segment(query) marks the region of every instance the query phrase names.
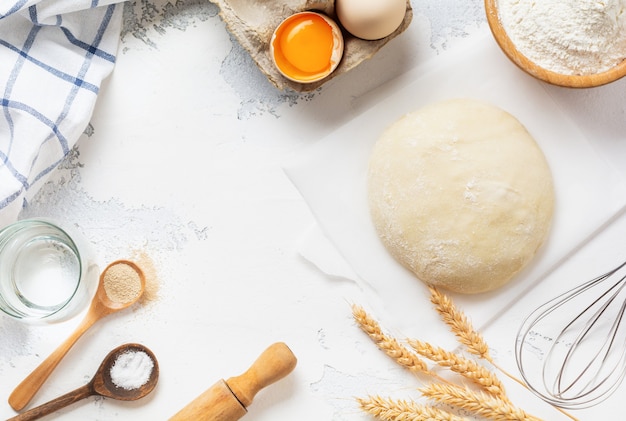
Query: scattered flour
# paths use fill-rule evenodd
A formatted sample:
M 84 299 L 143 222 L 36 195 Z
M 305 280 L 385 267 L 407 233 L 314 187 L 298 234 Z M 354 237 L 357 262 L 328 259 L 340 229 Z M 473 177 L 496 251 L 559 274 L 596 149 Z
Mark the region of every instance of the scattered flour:
M 159 43 L 169 30 L 184 31 L 208 21 L 219 21 L 219 25 L 224 26 L 219 15 L 219 7 L 213 3 L 201 0 L 179 0 L 175 2 L 164 0 L 135 0 L 124 4 L 123 27 L 121 36 L 122 53 L 126 54 L 131 50 L 145 46 L 159 51 Z M 267 114 L 277 116 L 277 109 L 285 103 L 292 107 L 300 100 L 310 99 L 315 93 L 301 94 L 292 91 L 284 92 L 275 89 L 257 67 L 247 51 L 246 51 L 231 34 L 230 39 L 232 46 L 227 56 L 223 58 L 220 73 L 224 80 L 239 95 L 241 106 L 237 113 L 240 120 Z
M 438 2 L 429 2 L 413 1 L 412 6 L 416 22 L 417 22 L 420 16 L 425 19 L 424 24 L 428 26 L 430 31 L 430 46 L 436 53 L 440 53 L 453 46 L 455 42 L 468 36 L 480 27 L 485 21 L 484 0 L 446 0 L 444 8 Z M 412 25 L 418 25 L 415 21 Z

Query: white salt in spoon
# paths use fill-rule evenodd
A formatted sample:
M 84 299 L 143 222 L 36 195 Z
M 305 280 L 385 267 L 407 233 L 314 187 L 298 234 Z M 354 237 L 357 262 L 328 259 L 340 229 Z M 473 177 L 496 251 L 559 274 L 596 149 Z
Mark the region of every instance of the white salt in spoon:
M 543 68 L 534 63 L 521 53 L 519 51 L 509 37 L 501 23 L 498 10 L 498 0 L 484 0 L 487 20 L 492 33 L 497 43 L 508 58 L 521 69 L 532 76 L 538 79 L 549 83 L 555 85 L 574 88 L 586 88 L 600 86 L 614 81 L 626 75 L 626 60 L 606 71 L 599 73 L 587 75 L 569 75 L 557 73 Z
M 38 419 L 87 397 L 95 395 L 126 401 L 137 400 L 149 394 L 155 387 L 158 381 L 159 371 L 157 360 L 153 353 L 143 345 L 137 344 L 125 344 L 114 349 L 106 356 L 92 379 L 89 383 L 53 400 L 9 419 L 6 421 L 28 421 Z M 113 367 L 120 356 L 130 352 L 143 352 L 151 359 L 153 364 L 147 380 L 139 386 L 130 388 L 120 387 L 116 384 L 112 375 Z
M 16 387 L 10 396 L 8 401 L 12 408 L 17 411 L 22 410 L 31 400 L 61 360 L 75 343 L 94 323 L 108 315 L 128 307 L 137 301 L 142 295 L 145 288 L 145 277 L 143 272 L 135 263 L 125 260 L 118 260 L 108 265 L 101 274 L 98 287 L 89 309 L 83 321 L 71 335 L 59 347 Z

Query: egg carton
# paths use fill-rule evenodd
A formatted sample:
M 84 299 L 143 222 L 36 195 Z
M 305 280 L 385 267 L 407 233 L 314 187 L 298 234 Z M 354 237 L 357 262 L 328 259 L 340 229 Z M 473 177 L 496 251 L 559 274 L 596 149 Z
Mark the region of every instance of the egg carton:
M 289 80 L 280 74 L 276 68 L 269 53 L 270 41 L 274 30 L 284 19 L 297 12 L 313 10 L 322 12 L 339 23 L 336 16 L 334 6 L 334 0 L 287 0 L 283 1 L 267 0 L 214 0 L 220 10 L 219 14 L 228 29 L 242 46 L 248 51 L 252 58 L 271 83 L 281 90 L 290 89 L 299 92 L 307 92 L 315 90 L 332 78 L 348 72 L 365 60 L 370 58 L 391 40 L 407 29 L 413 16 L 410 0 L 407 0 L 407 9 L 404 19 L 401 24 L 393 33 L 386 37 L 378 40 L 364 40 L 353 36 L 346 31 L 342 29 L 344 40 L 344 51 L 342 59 L 336 70 L 323 80 L 312 83 L 300 83 Z

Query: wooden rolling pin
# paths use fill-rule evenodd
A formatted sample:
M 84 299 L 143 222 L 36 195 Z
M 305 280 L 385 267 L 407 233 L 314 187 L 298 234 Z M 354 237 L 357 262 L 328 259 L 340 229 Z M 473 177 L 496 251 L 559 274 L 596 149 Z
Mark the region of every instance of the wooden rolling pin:
M 297 359 L 285 343 L 280 342 L 272 345 L 263 352 L 246 372 L 238 376 L 219 381 L 200 395 L 172 417 L 169 421 L 237 421 L 247 413 L 247 408 L 260 390 L 281 379 L 287 375 L 295 368 Z

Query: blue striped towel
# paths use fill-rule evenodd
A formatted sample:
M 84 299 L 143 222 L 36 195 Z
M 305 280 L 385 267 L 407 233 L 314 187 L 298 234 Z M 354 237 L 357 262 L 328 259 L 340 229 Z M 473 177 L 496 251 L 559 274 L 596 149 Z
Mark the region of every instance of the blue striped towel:
M 121 31 L 122 7 L 118 0 L 0 0 L 0 228 L 16 219 L 27 197 L 30 197 L 69 152 L 89 124 L 102 80 L 113 70 Z

